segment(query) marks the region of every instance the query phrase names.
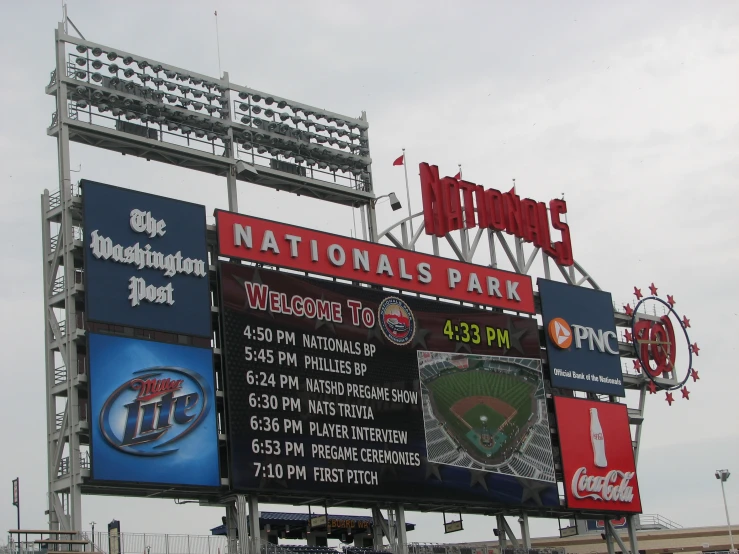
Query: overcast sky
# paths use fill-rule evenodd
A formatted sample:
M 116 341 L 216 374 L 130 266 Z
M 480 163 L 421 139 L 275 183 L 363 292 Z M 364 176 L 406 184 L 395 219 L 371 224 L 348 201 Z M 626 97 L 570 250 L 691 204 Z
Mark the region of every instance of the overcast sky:
M 645 513 L 658 513 L 685 526 L 724 524 L 721 492 L 713 470 L 727 467 L 737 475 L 726 484 L 730 511 L 739 522 L 739 424 L 737 418 L 739 303 L 736 281 L 739 270 L 739 190 L 739 5 L 736 1 L 566 2 L 337 2 L 147 1 L 109 2 L 70 0 L 68 13 L 87 39 L 208 75 L 218 75 L 214 9 L 219 13 L 221 65 L 234 82 L 348 115 L 368 114 L 376 194 L 395 191 L 405 204 L 403 170 L 391 163 L 407 147 L 413 207 L 420 210 L 418 162 L 438 164 L 443 175 L 454 175 L 460 162 L 467 180 L 506 190 L 515 177 L 519 194 L 543 201 L 566 194 L 575 257 L 618 302 L 629 302 L 633 285 L 645 290 L 650 281 L 675 298 L 678 311 L 692 319 L 692 336 L 702 348 L 695 364 L 701 380 L 688 385 L 692 395 L 668 408 L 663 394 L 649 397 L 638 473 Z M 46 465 L 40 193 L 58 188 L 55 140 L 46 136 L 55 102 L 43 93 L 54 65 L 54 30 L 61 16 L 60 1 L 4 2 L 2 121 L 0 130 L 3 194 L 0 214 L 6 254 L 0 269 L 2 372 L 0 399 L 0 530 L 16 527 L 10 480 L 21 477 L 23 528 L 45 527 Z M 72 144 L 74 176 L 204 203 L 209 210 L 226 207 L 225 180 Z M 83 522 L 121 520 L 124 531 L 205 534 L 220 522 L 222 510 L 175 506 L 171 501 L 84 497 Z M 240 211 L 346 235 L 353 229 L 351 210 L 240 183 Z M 464 532 L 444 537 L 441 515 L 408 513 L 407 519 L 420 525 L 408 540 L 492 540 L 493 518 L 466 518 Z M 387 204 L 377 206 L 381 229 L 397 220 Z M 556 520 L 533 523 L 534 534 L 556 534 Z

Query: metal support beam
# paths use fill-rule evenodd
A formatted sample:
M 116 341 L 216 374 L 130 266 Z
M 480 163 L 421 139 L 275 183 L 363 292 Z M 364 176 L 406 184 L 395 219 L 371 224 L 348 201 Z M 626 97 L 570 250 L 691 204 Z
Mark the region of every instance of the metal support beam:
M 637 534 L 637 523 L 639 520 L 639 515 L 634 514 L 627 517 L 627 521 L 629 540 L 632 554 L 638 554 L 639 550 Z
M 257 495 L 250 495 L 245 499 L 248 504 L 250 534 L 249 532 L 249 554 L 259 554 L 260 552 L 261 539 L 260 528 L 260 515 L 258 499 Z
M 505 533 L 507 538 L 512 544 L 515 549 L 519 548 L 519 542 L 516 538 L 505 517 L 506 516 L 500 516 L 502 524 L 502 528 Z
M 608 554 L 615 554 L 615 550 L 614 545 L 612 530 L 613 529 L 607 517 L 604 517 L 605 525 L 605 537 L 607 550 Z
M 497 515 L 496 517 L 498 533 L 499 545 L 499 553 L 503 553 L 507 545 L 507 539 L 505 517 L 502 515 Z
M 612 525 L 611 521 L 605 518 L 605 524 L 608 529 L 609 527 L 610 534 L 618 545 L 621 550 L 622 554 L 627 554 L 630 552 L 619 535 L 615 529 Z
M 378 242 L 376 213 L 375 211 L 374 202 L 370 201 L 366 206 L 368 214 L 368 221 L 369 240 L 372 242 Z
M 386 532 L 388 539 L 390 549 L 393 553 L 397 553 L 397 539 L 396 526 L 395 513 L 392 508 L 387 508 L 387 525 Z
M 519 518 L 519 522 L 521 530 L 521 534 L 523 546 L 526 550 L 531 549 L 531 539 L 529 529 L 528 514 L 522 512 Z
M 235 166 L 232 167 L 228 174 L 227 179 L 228 207 L 229 211 L 238 212 L 237 180 L 235 174 Z
M 379 551 L 383 549 L 384 539 L 383 541 L 383 536 L 387 535 L 387 526 L 382 515 L 382 510 L 378 507 L 372 507 L 373 527 L 373 550 Z
M 44 294 L 45 316 L 45 358 L 47 410 L 47 459 L 49 506 L 49 528 L 69 530 L 82 528 L 81 488 L 82 476 L 80 442 L 80 416 L 78 392 L 77 349 L 75 341 L 77 324 L 74 254 L 74 222 L 69 142 L 69 115 L 67 99 L 68 86 L 64 79 L 66 72 L 64 26 L 60 23 L 55 33 L 56 63 L 55 73 L 56 87 L 56 114 L 55 125 L 57 141 L 58 171 L 58 217 L 52 219 L 49 193 L 45 193 L 42 202 L 42 223 L 44 278 L 45 285 L 54 282 L 60 270 L 63 278 L 63 328 L 58 322 L 50 303 L 52 290 L 45 286 Z M 58 349 L 66 382 L 63 387 L 56 385 L 55 376 Z M 57 402 L 64 403 L 62 426 L 59 430 L 56 425 Z M 52 224 L 55 232 L 57 242 L 52 265 L 48 261 L 51 254 Z M 62 469 L 61 462 L 65 453 L 68 461 Z
M 237 493 L 235 505 L 236 527 L 239 541 L 238 542 L 238 554 L 249 554 L 249 546 L 252 533 L 250 533 L 249 524 L 250 523 L 247 516 L 247 500 L 245 495 Z
M 407 554 L 408 550 L 407 544 L 406 525 L 404 507 L 402 504 L 397 504 L 395 512 L 396 514 L 396 532 L 397 548 L 394 552 L 397 554 Z
M 238 552 L 237 521 L 236 505 L 232 502 L 229 502 L 226 507 L 226 521 L 228 546 L 227 546 L 229 554 L 236 553 Z

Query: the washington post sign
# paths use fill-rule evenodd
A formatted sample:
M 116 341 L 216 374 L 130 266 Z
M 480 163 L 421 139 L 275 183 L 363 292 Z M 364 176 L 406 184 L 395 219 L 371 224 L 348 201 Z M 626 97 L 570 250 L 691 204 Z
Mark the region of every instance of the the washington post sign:
M 211 332 L 205 211 L 204 206 L 88 181 L 81 181 L 84 198 L 84 236 L 86 284 L 86 320 L 188 335 L 208 337 Z

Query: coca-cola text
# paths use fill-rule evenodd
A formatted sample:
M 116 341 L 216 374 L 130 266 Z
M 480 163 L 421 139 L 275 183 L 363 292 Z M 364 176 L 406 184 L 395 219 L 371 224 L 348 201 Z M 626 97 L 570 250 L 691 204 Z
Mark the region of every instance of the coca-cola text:
M 623 502 L 628 503 L 632 502 L 634 498 L 633 487 L 629 485 L 630 480 L 635 476 L 634 472 L 624 472 L 617 470 L 611 470 L 604 476 L 588 476 L 586 467 L 581 467 L 575 473 L 572 479 L 571 486 L 571 491 L 574 497 L 579 499 L 588 498 L 610 502 Z

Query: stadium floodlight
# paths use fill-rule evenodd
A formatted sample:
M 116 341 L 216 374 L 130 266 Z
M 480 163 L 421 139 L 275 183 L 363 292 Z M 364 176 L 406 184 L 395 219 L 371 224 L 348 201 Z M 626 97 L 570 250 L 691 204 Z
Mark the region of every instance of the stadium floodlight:
M 75 121 L 65 117 L 63 124 L 74 127 L 71 140 L 87 144 L 92 141 L 104 148 L 141 157 L 194 168 L 217 175 L 226 174 L 251 181 L 250 175 L 228 170 L 241 160 L 259 169 L 259 184 L 284 191 L 295 192 L 348 206 L 374 206 L 371 165 L 368 145 L 366 116 L 350 117 L 230 82 L 227 75 L 215 78 L 172 66 L 144 56 L 101 45 L 80 37 L 73 37 L 60 28 L 56 38 L 64 57 L 59 59 L 48 94 L 64 93 L 72 111 L 82 99 L 92 109 L 76 112 L 61 109 L 60 113 L 75 113 Z M 188 141 L 184 145 L 179 137 L 201 138 L 203 132 L 214 139 L 212 149 Z M 133 125 L 122 125 L 118 118 L 138 121 L 147 128 L 159 127 L 159 135 L 153 129 L 145 132 Z M 233 144 L 248 140 L 249 147 L 235 149 Z M 151 157 L 152 148 L 166 155 Z M 52 136 L 59 131 L 58 126 L 50 129 Z M 177 146 L 175 154 L 167 142 Z
M 379 196 L 372 200 L 373 205 L 376 205 L 377 202 L 382 199 L 387 198 L 389 199 L 391 208 L 394 212 L 402 208 L 402 204 L 401 203 L 394 192 L 392 192 L 385 195 Z
M 259 173 L 255 166 L 246 163 L 240 160 L 236 163 L 235 168 L 237 174 L 241 174 L 244 173 L 251 176 L 258 177 Z
M 725 492 L 724 483 L 729 479 L 730 473 L 728 469 L 719 469 L 721 470 L 716 470 L 715 475 L 716 479 L 720 480 L 724 505 L 731 548 L 730 552 L 733 554 L 736 554 L 737 551 L 734 544 L 731 525 L 729 515 Z

